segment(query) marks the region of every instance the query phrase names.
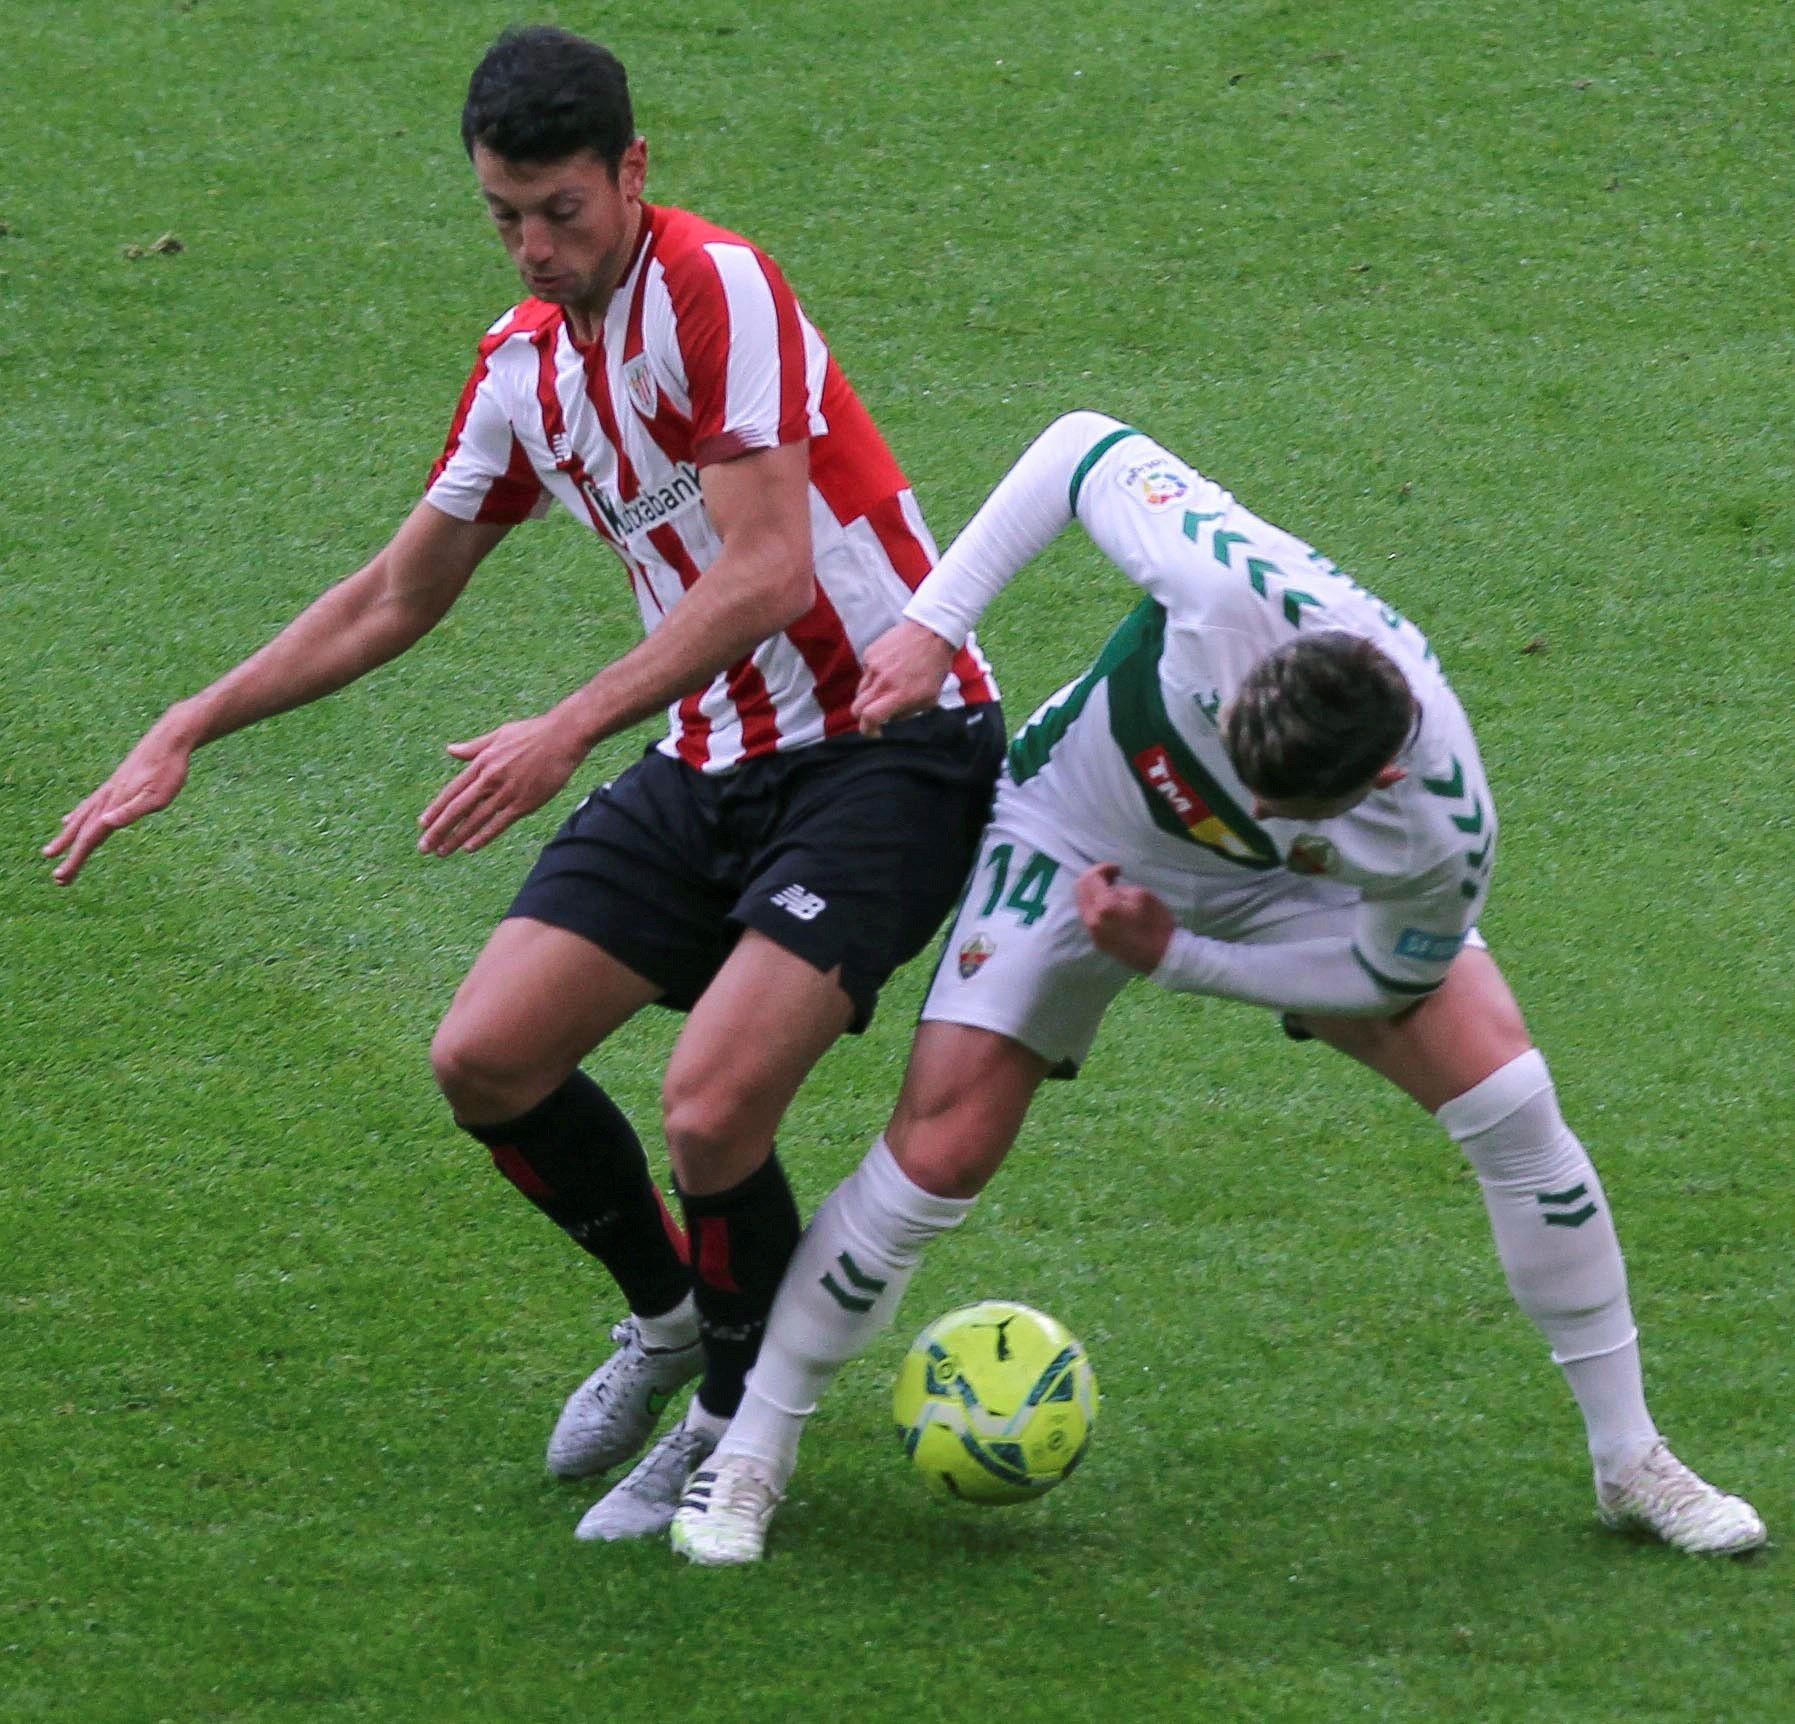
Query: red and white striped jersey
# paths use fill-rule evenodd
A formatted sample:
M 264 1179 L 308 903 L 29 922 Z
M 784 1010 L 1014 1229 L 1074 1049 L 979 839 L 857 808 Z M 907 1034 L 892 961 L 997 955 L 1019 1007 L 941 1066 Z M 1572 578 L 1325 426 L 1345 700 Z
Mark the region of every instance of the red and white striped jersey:
M 515 307 L 489 329 L 425 493 L 430 504 L 459 519 L 520 523 L 558 500 L 609 543 L 628 570 L 645 629 L 650 632 L 719 555 L 723 545 L 702 503 L 699 470 L 746 453 L 808 439 L 816 601 L 806 616 L 673 706 L 663 750 L 709 772 L 853 729 L 850 706 L 866 647 L 893 624 L 937 557 L 936 547 L 896 460 L 774 263 L 751 244 L 684 211 L 645 205 L 636 250 L 591 345 L 576 343 L 561 308 L 532 298 Z M 946 707 L 996 699 L 989 665 L 969 638 L 940 697 Z

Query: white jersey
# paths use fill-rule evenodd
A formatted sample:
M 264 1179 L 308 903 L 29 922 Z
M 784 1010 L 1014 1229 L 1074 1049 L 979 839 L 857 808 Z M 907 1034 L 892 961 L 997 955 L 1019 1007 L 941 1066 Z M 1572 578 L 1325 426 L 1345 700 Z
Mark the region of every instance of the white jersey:
M 995 535 L 975 520 L 905 613 L 954 641 L 1007 577 L 1075 516 L 1106 555 L 1148 595 L 1112 636 L 1092 668 L 1041 706 L 1013 741 L 998 811 L 1005 828 L 1070 865 L 1112 860 L 1145 884 L 1188 875 L 1227 883 L 1278 871 L 1325 878 L 1358 892 L 1351 951 L 1370 978 L 1392 994 L 1423 994 L 1439 984 L 1485 902 L 1493 861 L 1497 820 L 1472 731 L 1426 640 L 1414 626 L 1306 544 L 1255 516 L 1230 494 L 1141 433 L 1095 413 L 1061 419 L 1027 454 L 989 503 Z M 1394 763 L 1406 776 L 1328 820 L 1252 819 L 1253 798 L 1223 748 L 1217 720 L 1251 668 L 1301 630 L 1344 630 L 1371 640 L 1401 668 L 1420 709 L 1415 731 Z

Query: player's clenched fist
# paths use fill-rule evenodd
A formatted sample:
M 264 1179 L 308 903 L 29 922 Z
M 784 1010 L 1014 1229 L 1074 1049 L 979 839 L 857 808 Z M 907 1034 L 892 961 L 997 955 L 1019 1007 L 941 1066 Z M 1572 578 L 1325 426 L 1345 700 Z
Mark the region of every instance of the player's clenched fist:
M 1119 864 L 1102 863 L 1087 870 L 1077 882 L 1076 895 L 1081 918 L 1098 949 L 1143 974 L 1151 974 L 1162 962 L 1176 925 L 1167 905 L 1150 890 L 1121 882 Z
M 956 648 L 924 625 L 904 619 L 874 641 L 865 654 L 861 680 L 851 709 L 863 733 L 875 737 L 886 723 L 933 708 L 952 666 Z

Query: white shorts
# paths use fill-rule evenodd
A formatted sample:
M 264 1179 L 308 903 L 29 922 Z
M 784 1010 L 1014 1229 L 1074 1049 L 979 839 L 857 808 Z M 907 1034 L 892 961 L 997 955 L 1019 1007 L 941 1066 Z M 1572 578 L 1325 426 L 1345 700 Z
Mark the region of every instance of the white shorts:
M 920 1018 L 988 1029 L 1014 1039 L 1052 1064 L 1057 1076 L 1072 1076 L 1088 1055 L 1103 1015 L 1119 990 L 1139 973 L 1096 950 L 1075 904 L 1076 881 L 1086 866 L 1050 856 L 1007 826 L 1001 811 L 987 830 L 963 901 L 944 945 Z M 1124 864 L 1124 878 L 1156 891 L 1191 932 L 1247 945 L 1351 936 L 1358 889 L 1327 878 L 1296 875 L 1281 869 L 1222 877 L 1204 871 L 1132 871 Z M 1467 944 L 1483 945 L 1474 932 Z

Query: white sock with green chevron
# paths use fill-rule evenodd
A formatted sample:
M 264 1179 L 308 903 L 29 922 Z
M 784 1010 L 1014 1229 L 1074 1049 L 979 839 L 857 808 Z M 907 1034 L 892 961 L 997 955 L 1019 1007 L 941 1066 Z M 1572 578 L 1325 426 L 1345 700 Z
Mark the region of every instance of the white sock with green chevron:
M 1503 1270 L 1517 1303 L 1549 1341 L 1582 1411 L 1598 1476 L 1611 1477 L 1650 1450 L 1658 1437 L 1644 1400 L 1636 1331 L 1629 1300 L 1624 1264 L 1602 1186 L 1584 1148 L 1563 1121 L 1548 1068 L 1538 1050 L 1529 1050 L 1438 1110 L 1435 1117 L 1466 1154 L 1478 1177 Z
M 939 1197 L 922 1190 L 906 1176 L 881 1135 L 859 1166 L 818 1209 L 784 1276 L 741 1405 L 717 1451 L 718 1460 L 731 1455 L 751 1456 L 769 1465 L 781 1485 L 792 1470 L 803 1428 L 819 1397 L 842 1365 L 862 1351 L 889 1323 L 929 1239 L 960 1224 L 976 1200 Z

